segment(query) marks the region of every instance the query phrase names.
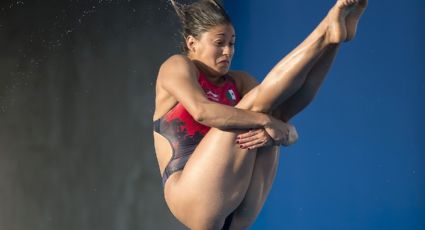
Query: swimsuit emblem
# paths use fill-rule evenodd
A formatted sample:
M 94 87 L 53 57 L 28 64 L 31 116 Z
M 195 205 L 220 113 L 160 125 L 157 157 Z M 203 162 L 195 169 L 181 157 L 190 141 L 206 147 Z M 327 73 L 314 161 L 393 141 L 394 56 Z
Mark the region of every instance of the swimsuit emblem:
M 207 97 L 211 100 L 218 102 L 219 100 L 219 95 L 212 92 L 213 91 L 208 90 L 206 93 Z
M 226 95 L 228 99 L 233 101 L 236 100 L 236 96 L 233 90 L 231 89 L 228 90 Z

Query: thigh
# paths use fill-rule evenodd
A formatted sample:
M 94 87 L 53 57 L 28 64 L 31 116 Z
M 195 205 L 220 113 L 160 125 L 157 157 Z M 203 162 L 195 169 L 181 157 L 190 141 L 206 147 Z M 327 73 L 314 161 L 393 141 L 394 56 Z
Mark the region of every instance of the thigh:
M 241 149 L 235 142 L 238 132 L 224 131 L 218 129 L 212 128 L 201 141 L 193 153 L 182 171 L 173 174 L 168 178 L 164 189 L 166 201 L 172 212 L 178 219 L 188 226 L 193 226 L 198 225 L 204 226 L 211 223 L 223 222 L 227 215 L 237 208 L 244 198 L 250 182 L 256 156 L 256 150 L 251 150 Z
M 279 156 L 279 147 L 265 147 L 267 148 L 262 148 L 258 151 L 250 184 L 244 199 L 240 205 L 235 211 L 231 226 L 231 229 L 247 229 L 255 220 L 262 208 L 267 198 L 273 183 L 278 166 Z
M 240 205 L 245 196 L 249 186 L 250 186 L 253 173 L 257 150 L 253 150 L 241 149 L 235 142 L 238 131 L 223 131 L 212 127 L 196 148 L 182 171 L 171 175 L 165 185 L 164 191 L 166 201 L 171 211 L 180 221 L 189 226 L 212 226 L 211 223 L 216 227 L 216 223 L 224 223 L 224 219 Z M 259 93 L 258 86 L 243 97 L 236 107 L 242 109 L 257 111 L 254 107 Z M 261 108 L 261 105 L 255 108 Z

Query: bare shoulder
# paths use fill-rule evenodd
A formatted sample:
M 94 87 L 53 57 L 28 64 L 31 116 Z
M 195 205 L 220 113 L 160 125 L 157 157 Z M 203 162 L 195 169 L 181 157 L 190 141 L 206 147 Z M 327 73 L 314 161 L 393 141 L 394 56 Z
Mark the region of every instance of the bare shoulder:
M 155 106 L 154 119 L 157 119 L 162 116 L 177 104 L 179 93 L 175 90 L 186 87 L 187 83 L 191 84 L 196 81 L 195 75 L 196 71 L 193 66 L 194 65 L 186 56 L 177 54 L 170 57 L 162 63 L 159 70 L 156 82 L 155 91 Z
M 236 83 L 238 90 L 242 95 L 243 96 L 244 95 L 257 85 L 259 84 L 256 79 L 256 78 L 251 75 L 247 72 L 246 71 L 234 70 L 230 70 L 229 73 L 230 76 L 232 76 Z
M 196 69 L 193 63 L 189 58 L 184 55 L 178 54 L 174 55 L 173 55 L 163 62 L 160 68 L 158 76 L 158 81 L 161 81 L 165 78 L 183 76 L 191 76 L 195 74 L 196 74 Z
M 171 56 L 161 65 L 163 66 L 174 65 L 179 64 L 188 65 L 192 62 L 190 60 L 187 56 L 180 54 L 175 54 Z

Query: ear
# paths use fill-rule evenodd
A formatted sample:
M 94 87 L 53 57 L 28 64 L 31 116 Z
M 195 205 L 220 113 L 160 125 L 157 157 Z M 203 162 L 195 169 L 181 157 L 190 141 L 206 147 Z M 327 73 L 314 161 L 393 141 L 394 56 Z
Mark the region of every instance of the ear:
M 194 37 L 195 36 L 190 35 L 186 38 L 186 44 L 188 48 L 189 51 L 194 53 L 195 51 L 196 53 L 196 48 L 198 40 Z

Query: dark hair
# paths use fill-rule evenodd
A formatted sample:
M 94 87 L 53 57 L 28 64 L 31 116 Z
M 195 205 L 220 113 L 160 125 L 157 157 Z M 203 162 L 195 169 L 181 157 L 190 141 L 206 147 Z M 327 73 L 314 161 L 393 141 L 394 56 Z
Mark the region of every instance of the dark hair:
M 170 0 L 182 24 L 182 29 L 181 33 L 184 40 L 190 35 L 198 39 L 199 39 L 201 34 L 207 31 L 213 27 L 219 25 L 228 24 L 232 24 L 230 18 L 220 3 L 215 0 L 201 0 L 194 3 L 188 4 L 184 4 L 178 3 L 174 0 Z M 182 47 L 184 52 L 188 52 L 188 49 L 185 42 L 183 42 Z

